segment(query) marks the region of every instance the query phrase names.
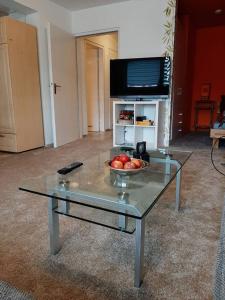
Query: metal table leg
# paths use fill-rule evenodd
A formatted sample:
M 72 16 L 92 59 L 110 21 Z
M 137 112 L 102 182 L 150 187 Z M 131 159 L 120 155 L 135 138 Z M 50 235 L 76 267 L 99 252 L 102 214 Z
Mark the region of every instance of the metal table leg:
M 144 247 L 145 227 L 145 218 L 141 219 L 136 219 L 136 226 L 135 241 L 136 245 L 135 260 L 135 269 L 134 286 L 139 288 L 143 280 L 143 273 L 144 253 Z
M 177 172 L 176 179 L 176 210 L 179 211 L 180 207 L 180 197 L 181 183 L 182 171 L 181 169 Z
M 181 186 L 182 170 L 181 165 L 179 161 L 171 161 L 171 166 L 172 164 L 176 166 L 177 170 L 176 179 L 176 203 L 175 205 L 176 211 L 179 211 L 180 207 L 180 196 Z
M 167 156 L 165 162 L 166 162 L 165 165 L 165 174 L 166 174 L 170 175 L 171 173 L 171 161 L 169 156 Z
M 119 219 L 118 226 L 121 230 L 126 230 L 127 224 L 127 217 L 123 215 L 119 215 Z
M 179 210 L 180 206 L 180 196 L 182 171 L 181 165 L 182 166 L 179 161 L 173 160 L 171 160 L 168 156 L 166 159 L 154 158 L 152 158 L 153 163 L 154 162 L 165 163 L 165 174 L 171 174 L 171 166 L 174 165 L 175 165 L 178 171 L 176 175 L 176 204 L 175 206 L 177 211 Z
M 48 223 L 49 229 L 50 247 L 50 253 L 53 254 L 57 254 L 60 249 L 59 238 L 59 216 L 58 214 L 54 212 L 54 209 L 58 208 L 58 200 L 54 198 L 50 198 L 48 202 Z
M 119 215 L 119 220 L 118 225 L 121 230 L 125 230 L 127 226 L 128 221 L 128 217 L 123 215 Z M 123 203 L 122 204 L 128 203 L 129 194 L 125 192 L 121 192 L 119 195 L 120 199 L 119 197 L 119 203 Z M 124 209 L 120 209 L 120 212 L 125 213 L 126 211 Z
M 61 211 L 66 214 L 69 214 L 70 208 L 70 202 L 66 201 L 60 201 L 61 203 Z M 68 198 L 67 196 L 66 198 Z

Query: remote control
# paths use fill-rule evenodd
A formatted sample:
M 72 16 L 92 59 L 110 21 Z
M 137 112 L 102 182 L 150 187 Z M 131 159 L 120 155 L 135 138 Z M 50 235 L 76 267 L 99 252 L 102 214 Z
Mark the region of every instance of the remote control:
M 83 165 L 83 163 L 81 162 L 75 162 L 63 168 L 58 170 L 57 172 L 62 175 L 66 175 L 67 174 L 73 170 Z

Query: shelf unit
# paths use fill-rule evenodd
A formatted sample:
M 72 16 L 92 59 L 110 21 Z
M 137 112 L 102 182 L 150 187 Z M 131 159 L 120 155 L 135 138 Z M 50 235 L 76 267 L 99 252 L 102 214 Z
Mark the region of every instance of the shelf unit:
M 113 143 L 114 147 L 123 146 L 128 146 L 135 147 L 137 142 L 146 141 L 147 149 L 153 149 L 157 148 L 158 142 L 158 127 L 159 113 L 160 99 L 155 101 L 113 101 Z M 121 110 L 127 110 L 134 111 L 134 124 L 130 124 L 126 125 L 118 123 Z M 150 120 L 154 121 L 154 125 L 148 125 L 150 126 L 142 125 L 136 125 L 135 122 L 137 116 L 146 116 Z

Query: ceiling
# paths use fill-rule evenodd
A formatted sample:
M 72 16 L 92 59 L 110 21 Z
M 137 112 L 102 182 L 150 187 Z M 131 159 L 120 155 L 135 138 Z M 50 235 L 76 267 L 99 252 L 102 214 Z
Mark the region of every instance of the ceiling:
M 225 25 L 225 0 L 179 0 L 178 5 L 178 14 L 186 14 L 190 15 L 191 19 L 198 27 L 211 26 Z M 221 9 L 224 11 L 219 15 L 217 15 L 213 12 L 217 9 Z
M 52 0 L 50 1 L 54 2 L 59 5 L 62 6 L 67 9 L 72 11 L 76 10 L 79 10 L 93 7 L 98 6 L 121 2 L 128 1 L 130 0 Z

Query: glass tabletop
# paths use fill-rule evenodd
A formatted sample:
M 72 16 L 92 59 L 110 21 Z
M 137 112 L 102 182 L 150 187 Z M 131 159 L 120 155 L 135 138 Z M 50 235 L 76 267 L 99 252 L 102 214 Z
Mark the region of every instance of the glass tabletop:
M 57 174 L 39 177 L 27 180 L 20 185 L 20 189 L 29 192 L 49 197 L 54 197 L 66 201 L 79 204 L 91 208 L 95 208 L 113 213 L 129 216 L 135 218 L 141 218 L 149 212 L 164 191 L 175 177 L 177 173 L 183 166 L 190 156 L 192 152 L 180 151 L 172 151 L 169 149 L 158 151 L 150 151 L 150 164 L 146 169 L 130 176 L 120 176 L 110 169 L 105 162 L 117 154 L 121 153 L 121 149 L 115 148 L 111 150 L 92 157 L 84 161 L 84 165 L 65 176 Z

